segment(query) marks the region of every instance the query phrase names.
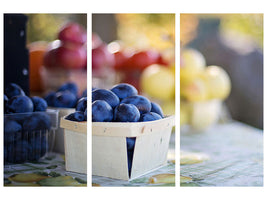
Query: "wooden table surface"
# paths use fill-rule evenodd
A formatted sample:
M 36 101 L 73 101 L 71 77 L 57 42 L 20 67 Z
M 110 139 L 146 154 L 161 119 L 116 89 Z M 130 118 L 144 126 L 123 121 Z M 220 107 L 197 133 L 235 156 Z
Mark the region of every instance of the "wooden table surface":
M 87 175 L 78 173 L 70 172 L 65 171 L 65 164 L 64 155 L 57 153 L 49 153 L 48 155 L 38 161 L 34 162 L 29 162 L 18 164 L 6 164 L 4 167 L 4 186 L 80 186 L 87 187 Z
M 226 124 L 218 124 L 208 130 L 196 133 L 190 132 L 182 132 L 180 138 L 181 150 L 187 152 L 204 154 L 210 158 L 208 160 L 198 163 L 181 165 L 180 170 L 180 175 L 188 178 L 188 182 L 181 182 L 181 186 L 263 186 L 263 130 L 257 129 L 239 122 L 234 121 Z

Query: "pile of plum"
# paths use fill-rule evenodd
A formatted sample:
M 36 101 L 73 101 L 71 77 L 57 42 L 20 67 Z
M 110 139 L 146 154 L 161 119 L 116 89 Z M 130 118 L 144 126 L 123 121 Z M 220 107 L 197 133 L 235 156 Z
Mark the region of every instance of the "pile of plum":
M 75 83 L 71 82 L 68 82 L 64 84 L 56 91 L 52 91 L 50 92 L 44 97 L 47 102 L 48 106 L 62 108 L 75 108 L 75 112 L 68 115 L 65 119 L 69 119 L 68 120 L 81 122 L 82 121 L 87 121 L 87 89 L 84 90 L 81 96 L 78 95 L 78 87 Z
M 14 83 L 10 83 L 5 87 L 4 102 L 4 111 L 5 115 L 4 118 L 4 158 L 5 162 L 15 163 L 19 163 L 27 161 L 33 161 L 37 160 L 45 154 L 47 150 L 48 141 L 47 140 L 47 132 L 51 127 L 51 120 L 49 115 L 45 112 L 47 108 L 47 103 L 43 98 L 35 96 L 30 98 L 31 97 L 26 96 L 24 92 L 21 87 Z
M 75 83 L 71 82 L 68 82 L 64 84 L 56 91 L 49 92 L 45 97 L 45 99 L 47 102 L 48 106 L 60 108 L 75 108 L 75 112 L 68 115 L 65 119 L 69 119 L 68 120 L 81 122 L 82 121 L 87 121 L 87 90 L 85 89 L 80 97 L 78 94 L 78 87 Z
M 51 91 L 46 94 L 44 98 L 49 106 L 51 107 L 66 108 L 75 108 L 79 99 L 79 98 L 87 96 L 87 92 L 86 88 L 83 92 L 81 97 L 78 94 L 78 87 L 75 83 L 71 82 L 66 82 L 68 83 L 65 83 L 55 91 Z
M 105 89 L 100 89 L 92 88 L 92 121 L 95 122 L 141 122 L 158 120 L 163 118 L 163 113 L 161 107 L 156 103 L 152 102 L 144 96 L 138 95 L 137 89 L 133 86 L 129 84 L 125 83 L 121 83 L 114 86 L 109 90 Z
M 76 106 L 75 112 L 72 113 L 65 117 L 65 119 L 73 121 L 81 122 L 82 121 L 87 121 L 87 97 L 83 97 L 79 99 Z
M 137 89 L 133 86 L 129 84 L 125 83 L 121 83 L 112 87 L 110 90 L 106 89 L 100 89 L 92 88 L 92 121 L 95 122 L 141 122 L 158 120 L 164 118 L 163 112 L 160 106 L 156 103 L 151 101 L 145 97 L 138 94 Z M 136 137 L 131 138 L 126 138 L 127 145 L 128 167 L 129 175 L 130 177 L 135 143 Z
M 4 111 L 5 115 L 4 120 L 4 161 L 10 163 L 21 163 L 27 161 L 35 161 L 45 155 L 48 147 L 47 134 L 51 127 L 51 118 L 46 111 L 48 106 L 62 108 L 76 108 L 76 111 L 65 118 L 74 121 L 87 121 L 87 90 L 84 90 L 81 97 L 78 96 L 78 88 L 76 84 L 71 82 L 67 82 L 60 87 L 57 91 L 50 92 L 43 98 L 35 96 L 31 97 L 26 96 L 25 93 L 20 86 L 14 83 L 10 83 L 5 87 L 4 102 Z

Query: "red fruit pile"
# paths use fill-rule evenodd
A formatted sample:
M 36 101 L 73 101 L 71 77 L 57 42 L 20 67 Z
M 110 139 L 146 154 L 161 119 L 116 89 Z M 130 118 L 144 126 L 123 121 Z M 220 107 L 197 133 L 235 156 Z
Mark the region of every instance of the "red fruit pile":
M 100 37 L 94 33 L 92 35 L 92 70 L 93 76 L 100 76 L 105 70 L 105 68 L 109 68 L 118 72 L 122 75 L 120 82 L 123 82 L 131 84 L 139 90 L 139 79 L 142 72 L 145 68 L 153 64 L 159 64 L 163 65 L 168 66 L 168 62 L 164 60 L 162 54 L 159 52 L 151 49 L 147 50 L 137 51 L 129 53 L 126 49 L 119 48 L 119 50 L 112 53 L 108 51 L 108 45 L 102 41 Z
M 87 56 L 86 44 L 87 38 L 87 34 L 85 29 L 79 24 L 71 22 L 67 24 L 61 28 L 58 35 L 58 39 L 60 40 L 59 44 L 55 46 L 48 50 L 44 56 L 44 63 L 45 67 L 49 68 L 78 69 L 86 68 Z
M 97 34 L 93 33 L 92 36 L 92 70 L 93 76 L 97 76 L 100 77 L 104 75 L 107 72 L 113 71 L 114 61 L 114 55 L 108 51 L 107 44 L 101 40 L 101 39 Z

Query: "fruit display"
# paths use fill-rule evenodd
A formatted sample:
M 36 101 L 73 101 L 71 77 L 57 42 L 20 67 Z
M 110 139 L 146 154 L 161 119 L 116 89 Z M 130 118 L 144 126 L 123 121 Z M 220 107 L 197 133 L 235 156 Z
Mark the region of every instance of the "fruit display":
M 76 106 L 75 112 L 72 113 L 66 116 L 65 119 L 73 121 L 81 122 L 83 121 L 87 121 L 87 97 L 83 97 L 79 99 Z
M 231 89 L 231 82 L 229 76 L 223 68 L 219 66 L 214 65 L 210 66 L 206 66 L 206 62 L 204 56 L 198 51 L 194 49 L 186 48 L 181 50 L 180 80 L 180 96 L 181 100 L 180 111 L 180 124 L 183 125 L 187 124 L 194 128 L 198 130 L 202 130 L 208 127 L 213 124 L 218 120 L 221 108 L 222 102 L 229 96 Z
M 48 91 L 44 96 L 44 98 L 47 102 L 48 106 L 52 109 L 58 111 L 58 121 L 60 121 L 60 119 L 69 115 L 68 120 L 75 121 L 86 121 L 87 119 L 87 113 L 86 109 L 87 103 L 87 89 L 86 87 L 83 91 L 79 86 L 79 85 L 74 82 L 66 81 L 68 82 L 65 82 L 61 85 L 53 90 Z M 59 127 L 59 128 L 55 130 L 55 140 L 54 151 L 58 152 L 65 153 L 64 134 L 64 129 Z M 83 89 L 85 85 L 83 85 Z
M 48 149 L 48 131 L 55 125 L 51 120 L 55 113 L 47 110 L 47 103 L 43 98 L 35 96 L 31 97 L 26 96 L 24 92 L 19 85 L 14 83 L 10 83 L 5 87 L 4 102 L 4 158 L 5 162 L 12 163 L 21 163 L 27 161 L 35 161 L 44 156 Z
M 171 99 L 174 99 L 175 95 L 175 73 L 168 67 L 162 66 L 164 65 L 155 64 L 147 67 L 143 72 L 140 79 L 142 91 L 146 93 L 150 96 L 159 100 L 163 101 Z
M 53 41 L 49 44 L 45 53 L 43 56 L 43 66 L 41 69 L 41 76 L 43 85 L 46 90 L 54 90 L 64 83 L 68 81 L 74 82 L 83 90 L 85 89 L 86 81 L 87 54 L 87 48 L 86 43 L 87 39 L 87 35 L 86 31 L 79 23 L 69 22 L 62 27 L 59 31 L 57 38 L 57 40 Z
M 124 82 L 119 84 L 115 85 L 110 89 L 98 89 L 94 88 L 92 91 L 92 122 L 101 122 L 118 123 L 116 122 L 125 123 L 133 123 L 153 121 L 162 119 L 164 116 L 163 112 L 160 106 L 156 103 L 151 101 L 147 98 L 145 96 L 139 95 L 137 89 L 133 86 Z M 134 148 L 136 137 L 127 137 L 126 139 L 127 145 L 128 165 L 129 175 L 131 170 Z
M 114 53 L 115 57 L 115 64 L 117 64 L 113 67 L 115 68 L 116 72 L 120 74 L 120 81 L 123 82 L 131 84 L 136 87 L 139 92 L 143 91 L 140 85 L 140 78 L 142 73 L 145 69 L 151 65 L 155 64 L 159 64 L 166 67 L 168 65 L 167 61 L 165 61 L 162 54 L 155 50 L 150 49 L 142 50 L 133 50 L 130 54 L 125 47 L 125 49 L 122 48 L 122 49 Z
M 44 58 L 44 66 L 47 68 L 51 68 L 56 69 L 54 68 L 73 69 L 80 69 L 85 67 L 86 65 L 87 56 L 85 42 L 86 44 L 86 32 L 84 28 L 80 25 L 76 23 L 69 23 L 64 26 L 60 29 L 58 36 L 59 41 L 53 42 L 50 49 L 45 53 Z
M 99 87 L 103 88 L 106 86 L 101 82 L 105 82 L 107 86 L 108 85 L 113 85 L 117 82 L 122 83 L 120 82 L 131 84 L 140 92 L 143 90 L 140 86 L 140 77 L 143 71 L 149 66 L 153 64 L 159 64 L 163 66 L 168 66 L 169 62 L 165 59 L 163 53 L 153 49 L 132 49 L 134 48 L 124 46 L 122 41 L 113 41 L 108 44 L 102 41 L 100 37 L 94 32 L 92 35 L 92 72 L 93 78 L 98 78 L 103 81 L 93 81 L 93 87 Z
M 72 82 L 67 82 L 62 85 L 55 91 L 51 91 L 47 93 L 44 97 L 48 105 L 48 106 L 52 107 L 63 108 L 75 108 L 79 99 L 87 96 L 87 92 L 86 89 L 83 91 L 81 97 L 79 94 L 79 89 L 76 83 Z
M 92 42 L 93 46 L 92 53 L 92 63 L 93 87 L 102 88 L 108 88 L 113 85 L 119 83 L 127 83 L 135 87 L 140 94 L 144 94 L 160 104 L 167 115 L 173 115 L 175 110 L 175 67 L 174 62 L 173 49 L 168 49 L 165 51 L 161 51 L 151 48 L 139 49 L 127 46 L 120 40 L 113 41 L 108 44 L 104 43 L 97 34 L 93 33 Z
M 193 80 L 203 71 L 206 65 L 206 62 L 204 56 L 198 51 L 194 49 L 186 49 L 181 52 L 181 58 L 180 63 L 181 61 L 180 72 L 180 78 L 183 83 L 191 82 Z
M 159 105 L 154 102 L 152 102 L 144 96 L 138 95 L 137 90 L 134 86 L 126 83 L 121 83 L 112 87 L 110 90 L 106 89 L 94 89 L 92 92 L 92 122 L 130 122 L 151 121 L 163 118 L 163 114 L 162 110 Z
M 166 115 L 174 115 L 175 113 L 175 65 L 173 64 L 167 66 L 159 64 L 153 64 L 144 69 L 141 74 L 140 81 L 140 87 L 143 93 L 144 93 L 156 101 L 160 104 L 163 110 Z
M 47 107 L 47 103 L 46 102 L 43 98 L 35 96 L 34 97 L 30 97 L 26 96 L 24 92 L 19 85 L 18 85 L 14 83 L 10 83 L 5 87 L 4 102 L 4 110 L 5 114 L 22 113 L 30 113 L 40 111 L 46 111 Z

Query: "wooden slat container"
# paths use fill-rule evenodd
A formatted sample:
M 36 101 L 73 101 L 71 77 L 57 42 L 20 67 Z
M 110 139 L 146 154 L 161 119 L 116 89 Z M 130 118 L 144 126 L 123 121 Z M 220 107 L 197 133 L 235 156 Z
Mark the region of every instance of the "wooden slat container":
M 68 120 L 61 118 L 60 125 L 60 127 L 64 129 L 64 137 L 65 155 L 66 167 L 66 171 L 69 171 L 81 173 L 87 173 L 87 122 L 76 122 Z
M 167 163 L 167 155 L 172 128 L 174 125 L 174 116 L 170 116 L 163 119 L 154 121 L 146 122 L 127 123 L 111 122 L 96 122 L 92 123 L 92 174 L 95 175 L 108 177 L 117 179 L 128 180 L 136 178 L 162 166 Z M 126 137 L 136 137 L 136 140 L 132 164 L 131 177 L 128 173 L 127 150 Z
M 61 118 L 66 116 L 74 112 L 75 112 L 75 108 L 63 108 L 49 107 L 52 109 L 57 110 L 59 114 L 58 115 L 58 129 L 56 129 L 55 139 L 55 143 L 53 149 L 53 151 L 63 154 L 65 154 L 64 139 L 64 129 L 60 127 L 60 120 Z

